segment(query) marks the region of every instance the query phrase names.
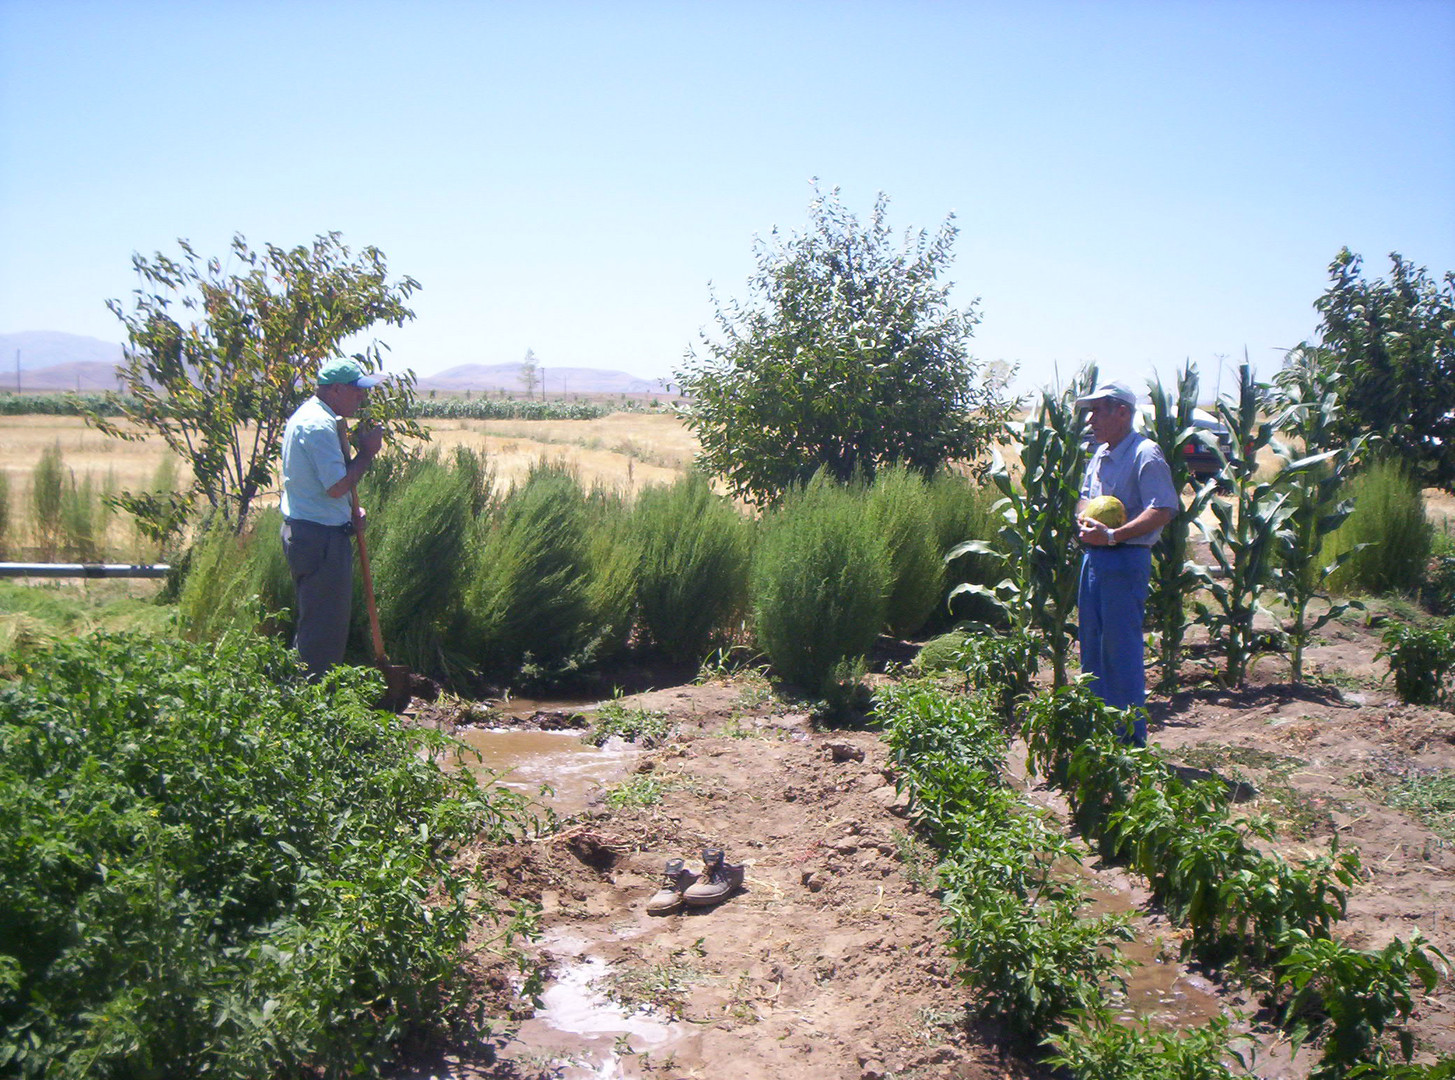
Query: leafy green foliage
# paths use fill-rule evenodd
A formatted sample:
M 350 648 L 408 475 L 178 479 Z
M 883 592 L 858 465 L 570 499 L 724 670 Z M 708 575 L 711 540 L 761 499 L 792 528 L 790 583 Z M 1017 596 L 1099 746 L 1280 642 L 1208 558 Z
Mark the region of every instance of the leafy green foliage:
M 1383 646 L 1377 657 L 1387 658 L 1401 700 L 1407 703 L 1431 705 L 1455 700 L 1455 690 L 1445 684 L 1455 672 L 1455 619 L 1445 619 L 1420 627 L 1397 623 L 1389 627 L 1383 635 Z
M 1058 394 L 1043 390 L 1036 412 L 1022 424 L 1009 426 L 1019 446 L 1020 474 L 1014 478 L 997 450 L 992 478 L 1003 497 L 999 504 L 1004 519 L 999 533 L 1000 549 L 1006 553 L 1006 576 L 991 589 L 969 583 L 951 589 L 951 599 L 965 593 L 981 596 L 1003 608 L 1017 631 L 1040 631 L 1052 661 L 1055 686 L 1067 683 L 1080 571 L 1076 514 L 1081 482 L 1088 458 L 1081 439 L 1082 419 L 1074 404 L 1077 397 L 1095 386 L 1096 368 L 1085 369 L 1071 386 Z M 970 554 L 993 554 L 996 548 L 972 539 L 950 550 L 947 560 Z
M 40 558 L 47 560 L 53 559 L 59 553 L 62 534 L 62 511 L 67 473 L 63 464 L 61 449 L 58 441 L 45 449 L 31 471 L 30 497 L 34 531 Z
M 891 583 L 887 604 L 886 623 L 890 632 L 900 636 L 912 635 L 922 627 L 944 594 L 944 569 L 941 550 L 938 545 L 926 482 L 922 476 L 902 464 L 894 464 L 878 472 L 868 493 L 867 510 L 882 534 L 890 557 Z
M 432 455 L 418 459 L 384 502 L 369 514 L 367 530 L 382 638 L 392 659 L 424 674 L 439 678 L 468 663 L 455 641 L 460 618 L 460 593 L 472 560 L 471 508 L 488 478 L 479 462 L 457 454 L 453 469 Z
M 1226 655 L 1224 679 L 1228 685 L 1242 685 L 1259 646 L 1254 626 L 1255 616 L 1265 610 L 1260 600 L 1269 580 L 1278 534 L 1296 508 L 1286 488 L 1288 469 L 1269 482 L 1258 478 L 1257 452 L 1271 444 L 1282 420 L 1268 415 L 1271 403 L 1268 385 L 1255 381 L 1251 366 L 1245 362 L 1240 368 L 1236 399 L 1225 398 L 1218 403 L 1218 413 L 1231 434 L 1236 452 L 1241 455 L 1227 470 L 1233 491 L 1232 503 L 1215 500 L 1210 505 L 1216 522 L 1211 528 L 1202 525 L 1221 577 L 1202 571 L 1203 588 L 1214 604 L 1196 602 L 1197 619 L 1222 646 Z M 1303 468 L 1317 463 L 1308 459 Z
M 1303 681 L 1303 653 L 1313 634 L 1354 605 L 1331 603 L 1317 618 L 1309 619 L 1308 609 L 1312 599 L 1329 599 L 1322 593 L 1328 581 L 1361 548 L 1348 549 L 1326 565 L 1322 561 L 1325 538 L 1339 528 L 1354 510 L 1354 501 L 1347 497 L 1347 481 L 1364 450 L 1364 435 L 1340 445 L 1333 433 L 1341 409 L 1334 378 L 1311 351 L 1293 350 L 1275 379 L 1285 432 L 1302 443 L 1306 455 L 1298 462 L 1285 446 L 1276 446 L 1288 485 L 1291 510 L 1277 534 L 1273 574 L 1274 583 L 1292 616 L 1285 630 L 1289 644 L 1292 682 Z
M 1099 1010 L 1078 1015 L 1066 1029 L 1049 1035 L 1045 1043 L 1055 1051 L 1045 1062 L 1068 1071 L 1075 1080 L 1230 1080 L 1235 1074 L 1225 1062 L 1231 1056 L 1243 1065 L 1243 1059 L 1230 1049 L 1230 1027 L 1227 1017 L 1216 1017 L 1201 1029 L 1164 1031 L 1145 1020 L 1133 1027 L 1116 1021 L 1105 1011 Z
M 1377 952 L 1356 950 L 1334 940 L 1315 938 L 1296 930 L 1290 932 L 1278 970 L 1279 980 L 1291 993 L 1284 1012 L 1284 1025 L 1290 1028 L 1294 1049 L 1311 1038 L 1322 1038 L 1322 1055 L 1311 1075 L 1312 1080 L 1344 1080 L 1361 1065 L 1380 1067 L 1393 1063 L 1383 1037 L 1393 1024 L 1401 1058 L 1407 1063 L 1413 1054 L 1413 1035 L 1402 1026 L 1414 1008 L 1411 986 L 1417 982 L 1428 993 L 1440 979 L 1435 961 L 1445 962 L 1444 955 L 1417 935 L 1409 942 L 1396 939 Z
M 967 346 L 977 315 L 949 306 L 950 282 L 943 281 L 956 231 L 948 218 L 937 234 L 913 233 L 896 249 L 887 220 L 887 198 L 880 194 L 867 226 L 843 206 L 836 190 L 814 196 L 807 232 L 757 243 L 751 305 L 715 302 L 720 341 L 704 336 L 705 358 L 690 353 L 676 377 L 691 404 L 684 415 L 702 445 L 698 461 L 709 474 L 724 476 L 731 493 L 755 504 L 769 504 L 822 469 L 841 481 L 872 475 L 886 463 L 901 462 L 928 477 L 946 460 L 974 458 L 988 443 L 1006 409 L 999 382 L 983 377 Z
M 641 556 L 640 544 L 633 523 L 634 509 L 624 494 L 597 488 L 588 493 L 587 560 L 589 575 L 587 586 L 588 621 L 593 633 L 585 651 L 595 661 L 606 661 L 618 656 L 627 649 L 637 618 L 637 593 Z
M 978 689 L 996 703 L 1003 718 L 1009 722 L 1012 718 L 1016 703 L 1028 696 L 1039 665 L 1041 650 L 1039 639 L 1023 632 L 1000 635 L 974 634 L 964 640 L 956 656 L 956 665 L 964 674 L 966 690 Z
M 236 535 L 231 524 L 217 516 L 202 531 L 191 547 L 178 600 L 178 616 L 183 635 L 196 642 L 217 641 L 229 631 L 263 629 L 291 641 L 295 625 L 292 609 L 296 599 L 292 579 L 280 544 L 281 513 L 274 507 L 255 514 L 248 528 Z
M 208 647 L 127 635 L 69 640 L 27 663 L 21 679 L 0 692 L 0 1067 L 21 1077 L 341 1075 L 382 1066 L 402 1037 L 463 1017 L 458 949 L 480 918 L 493 916 L 477 881 L 453 868 L 452 855 L 480 835 L 501 839 L 517 829 L 519 800 L 501 789 L 480 790 L 468 770 L 443 771 L 435 762 L 449 742 L 435 732 L 402 729 L 367 705 L 381 690 L 377 673 L 340 667 L 318 686 L 305 682 L 295 659 L 272 640 L 234 636 Z
M 1075 857 L 1068 840 L 1043 818 L 1019 804 L 1001 777 L 1007 740 L 992 709 L 983 698 L 952 698 L 922 683 L 881 688 L 876 705 L 901 788 L 909 788 L 912 819 L 922 834 L 945 855 L 937 871 L 951 948 L 966 982 L 975 989 L 981 1015 L 996 1017 L 1019 1035 L 1034 1037 L 1053 1029 L 1072 1010 L 1104 1006 L 1103 981 L 1117 978 L 1122 960 L 1108 945 L 1131 937 L 1124 916 L 1085 917 L 1082 891 L 1056 871 L 1057 861 Z
M 746 605 L 750 562 L 750 524 L 730 503 L 715 494 L 705 476 L 693 473 L 668 486 L 648 487 L 639 496 L 632 521 L 632 535 L 641 552 L 637 576 L 637 598 L 641 622 L 656 647 L 674 661 L 700 661 L 711 651 L 714 643 L 741 615 Z
M 1174 490 L 1180 493 L 1191 484 L 1195 488 L 1188 504 L 1164 527 L 1153 550 L 1154 559 L 1146 610 L 1150 625 L 1158 631 L 1161 676 L 1159 688 L 1169 692 L 1178 686 L 1188 601 L 1201 585 L 1201 579 L 1189 565 L 1191 531 L 1216 491 L 1215 479 L 1197 487 L 1186 459 L 1185 447 L 1203 438 L 1194 422 L 1199 390 L 1198 375 L 1189 362 L 1178 374 L 1174 397 L 1168 394 L 1159 379 L 1149 385 L 1153 414 L 1148 436 L 1159 446 L 1170 468 Z
M 1348 518 L 1325 539 L 1321 559 L 1327 564 L 1338 564 L 1327 583 L 1333 592 L 1345 594 L 1360 592 L 1372 595 L 1396 594 L 1413 596 L 1421 583 L 1433 538 L 1433 528 L 1426 517 L 1423 497 L 1417 481 L 1404 461 L 1380 458 L 1351 478 L 1346 495 L 1354 506 Z
M 507 671 L 527 661 L 543 674 L 563 669 L 578 659 L 592 635 L 590 599 L 586 582 L 590 570 L 585 495 L 572 475 L 560 467 L 542 464 L 533 467 L 525 483 L 507 496 L 497 519 L 485 532 L 466 597 L 467 640 L 474 662 L 487 671 Z
M 993 484 L 975 480 L 950 470 L 940 470 L 929 482 L 927 487 L 937 548 L 942 557 L 967 540 L 979 541 L 995 554 L 969 553 L 945 560 L 946 585 L 952 590 L 960 584 L 991 586 L 1003 576 L 999 566 L 1004 554 L 995 549 L 1004 520 L 996 506 L 1000 496 Z M 996 608 L 979 597 L 960 590 L 943 607 L 940 617 L 932 620 L 932 625 L 948 625 L 953 619 L 989 623 L 997 619 Z
M 822 472 L 803 488 L 792 492 L 765 517 L 754 557 L 751 582 L 751 600 L 757 640 L 774 668 L 785 678 L 811 692 L 821 692 L 841 661 L 866 656 L 883 626 L 891 579 L 890 560 L 882 537 L 865 509 L 862 487 L 841 485 Z
M 610 738 L 615 737 L 649 748 L 661 745 L 673 729 L 672 721 L 661 711 L 627 707 L 615 700 L 604 703 L 591 721 L 591 729 L 581 740 L 592 746 L 601 746 Z
M 107 305 L 126 327 L 129 347 L 117 373 L 123 392 L 104 396 L 107 408 L 87 411 L 88 422 L 108 435 L 131 441 L 157 435 L 192 469 L 193 494 L 240 528 L 256 495 L 271 487 L 285 421 L 312 391 L 319 366 L 342 354 L 343 345 L 381 321 L 400 327 L 414 315 L 404 304 L 420 285 L 409 277 L 389 284 L 384 253 L 368 246 L 355 258 L 336 232 L 318 236 L 310 247 L 251 249 L 241 236 L 234 237 L 227 262 L 240 270 L 226 273 L 220 258 L 202 259 L 186 240 L 179 240 L 181 262 L 159 252 L 150 259 L 134 254 L 132 262 L 140 282 L 131 312 L 115 299 Z M 417 424 L 402 418 L 412 395 L 413 375 L 406 374 L 372 391 L 369 414 L 405 433 L 424 436 Z M 368 372 L 380 368 L 382 346 L 372 340 L 355 357 Z M 156 503 L 122 492 L 116 501 L 134 512 L 156 512 Z
M 1411 466 L 1421 486 L 1436 486 L 1455 494 L 1455 272 L 1447 271 L 1438 282 L 1396 253 L 1391 253 L 1391 278 L 1367 280 L 1362 276 L 1362 259 L 1344 248 L 1329 267 L 1330 287 L 1314 305 L 1321 314 L 1320 333 L 1328 362 L 1337 373 L 1343 411 L 1335 427 L 1335 434 L 1346 442 L 1365 432 L 1379 439 L 1389 454 Z
M 624 409 L 621 404 L 607 405 L 581 401 L 493 399 L 482 397 L 475 398 L 452 397 L 444 398 L 415 398 L 409 405 L 407 415 L 417 419 L 470 420 L 594 420 Z

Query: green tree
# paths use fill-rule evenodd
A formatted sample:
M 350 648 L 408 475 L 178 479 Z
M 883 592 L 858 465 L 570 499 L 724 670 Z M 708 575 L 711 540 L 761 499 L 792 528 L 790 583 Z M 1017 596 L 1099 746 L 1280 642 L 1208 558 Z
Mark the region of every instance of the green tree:
M 1342 408 L 1334 433 L 1345 442 L 1362 433 L 1372 433 L 1384 442 L 1389 451 L 1414 467 L 1424 486 L 1436 486 L 1455 494 L 1455 272 L 1447 271 L 1438 282 L 1394 252 L 1390 279 L 1365 280 L 1361 272 L 1361 258 L 1344 248 L 1329 267 L 1331 286 L 1314 305 L 1321 315 L 1320 340 L 1338 374 Z
M 885 463 L 901 462 L 928 476 L 946 460 L 975 457 L 985 448 L 1008 411 L 1003 378 L 986 377 L 967 349 L 977 314 L 950 306 L 950 283 L 942 280 L 957 231 L 949 217 L 935 234 L 911 232 L 896 246 L 887 223 L 887 196 L 879 195 L 867 226 L 845 208 L 836 189 L 818 194 L 809 206 L 810 226 L 805 233 L 756 241 L 757 270 L 748 283 L 754 298 L 747 305 L 713 299 L 720 338 L 703 337 L 704 356 L 691 349 L 675 378 L 690 401 L 685 418 L 702 445 L 698 460 L 707 473 L 724 477 L 733 494 L 755 504 L 773 503 L 792 485 L 805 483 L 821 467 L 841 481 L 861 472 L 868 478 Z
M 138 254 L 132 259 L 139 281 L 130 312 L 114 298 L 107 305 L 127 328 L 128 346 L 117 376 L 121 387 L 87 410 L 88 422 L 109 435 L 134 441 L 156 434 L 191 468 L 194 486 L 179 499 L 121 492 L 114 501 L 146 521 L 157 536 L 179 523 L 187 502 L 200 497 L 240 529 L 256 495 L 271 486 L 285 421 L 312 390 L 319 365 L 344 354 L 344 346 L 379 322 L 400 326 L 415 316 L 404 303 L 419 286 L 412 277 L 389 283 L 384 253 L 368 246 L 355 257 L 336 231 L 318 236 L 309 247 L 251 249 L 241 235 L 233 238 L 227 268 L 219 258 L 202 259 L 186 240 L 179 240 L 180 262 L 159 252 L 149 259 Z M 368 413 L 400 434 L 423 436 L 422 428 L 404 417 L 413 396 L 413 375 L 409 372 L 373 390 Z M 380 369 L 384 345 L 372 339 L 353 355 L 368 372 Z

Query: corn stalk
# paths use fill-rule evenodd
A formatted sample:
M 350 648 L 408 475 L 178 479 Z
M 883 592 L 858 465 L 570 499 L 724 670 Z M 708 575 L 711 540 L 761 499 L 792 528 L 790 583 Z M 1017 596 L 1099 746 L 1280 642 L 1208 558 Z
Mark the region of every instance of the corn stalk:
M 946 555 L 947 562 L 967 553 L 999 555 L 1007 561 L 1006 576 L 992 588 L 967 583 L 956 586 L 949 597 L 969 592 L 984 597 L 1006 613 L 1016 631 L 1040 631 L 1052 660 L 1055 686 L 1065 686 L 1071 646 L 1076 634 L 1074 620 L 1080 569 L 1076 509 L 1087 456 L 1081 437 L 1082 425 L 1074 400 L 1095 386 L 1096 368 L 1086 368 L 1071 386 L 1059 394 L 1044 389 L 1034 415 L 1022 423 L 1006 425 L 1019 448 L 1020 480 L 1013 478 L 1001 453 L 995 452 L 991 478 L 1003 496 L 995 506 L 1006 522 L 999 532 L 1003 552 L 976 540 L 960 544 Z
M 1302 442 L 1306 456 L 1296 461 L 1286 447 L 1274 447 L 1284 462 L 1292 510 L 1276 536 L 1275 585 L 1291 616 L 1283 629 L 1288 640 L 1292 682 L 1303 682 L 1303 652 L 1313 634 L 1349 609 L 1364 607 L 1357 601 L 1333 603 L 1311 622 L 1307 612 L 1312 599 L 1330 600 L 1323 589 L 1328 577 L 1366 545 L 1360 544 L 1339 554 L 1330 564 L 1319 565 L 1324 537 L 1338 528 L 1353 511 L 1354 501 L 1344 496 L 1346 484 L 1364 450 L 1369 435 L 1363 433 L 1346 444 L 1333 434 L 1341 413 L 1338 374 L 1331 364 L 1321 363 L 1317 350 L 1301 347 L 1290 352 L 1286 366 L 1275 376 L 1276 399 L 1282 407 L 1283 432 Z
M 1259 649 L 1253 621 L 1258 614 L 1267 612 L 1260 599 L 1269 580 L 1278 531 L 1295 509 L 1287 490 L 1287 469 L 1268 482 L 1256 479 L 1258 451 L 1274 443 L 1274 434 L 1281 425 L 1280 418 L 1263 418 L 1272 403 L 1267 384 L 1256 382 L 1247 360 L 1240 368 L 1236 399 L 1223 397 L 1216 409 L 1231 433 L 1239 457 L 1227 462 L 1225 470 L 1232 487 L 1232 501 L 1213 500 L 1210 506 L 1216 522 L 1210 527 L 1199 521 L 1221 575 L 1215 576 L 1202 567 L 1198 572 L 1215 607 L 1200 601 L 1196 604 L 1197 619 L 1225 649 L 1224 682 L 1230 686 L 1243 685 L 1250 664 Z
M 1150 619 L 1159 636 L 1160 691 L 1170 692 L 1177 687 L 1186 622 L 1185 601 L 1202 587 L 1203 580 L 1189 558 L 1191 527 L 1206 508 L 1216 488 L 1216 479 L 1210 479 L 1199 488 L 1186 462 L 1185 447 L 1192 442 L 1208 443 L 1208 438 L 1193 424 L 1200 383 L 1196 372 L 1189 363 L 1178 373 L 1175 397 L 1169 396 L 1160 379 L 1148 384 L 1153 408 L 1152 430 L 1147 434 L 1158 444 L 1170 467 L 1174 489 L 1180 494 L 1190 484 L 1194 489 L 1190 503 L 1167 524 L 1154 548 L 1154 562 L 1148 604 Z

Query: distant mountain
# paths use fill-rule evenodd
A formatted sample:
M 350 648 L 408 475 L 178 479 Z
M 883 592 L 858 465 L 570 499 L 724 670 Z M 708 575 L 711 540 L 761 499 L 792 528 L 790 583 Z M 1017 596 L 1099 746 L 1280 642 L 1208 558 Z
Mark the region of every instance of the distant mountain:
M 581 367 L 543 366 L 538 375 L 545 381 L 536 385 L 548 395 L 567 393 L 618 393 L 633 394 L 663 392 L 665 386 L 659 381 L 645 380 L 625 372 Z M 503 390 L 517 394 L 525 389 L 519 362 L 495 365 L 466 364 L 417 379 L 417 391 L 490 392 Z
M 122 362 L 123 350 L 121 345 L 92 337 L 52 331 L 29 331 L 0 335 L 0 386 L 12 383 L 17 351 L 22 372 L 71 364 L 102 364 L 109 368 Z M 12 378 L 4 378 L 7 372 Z

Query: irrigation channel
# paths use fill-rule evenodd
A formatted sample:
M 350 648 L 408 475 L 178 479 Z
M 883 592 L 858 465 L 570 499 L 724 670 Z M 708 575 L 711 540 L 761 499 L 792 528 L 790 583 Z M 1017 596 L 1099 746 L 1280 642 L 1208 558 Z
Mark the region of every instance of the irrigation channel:
M 802 714 L 732 716 L 724 736 L 722 687 L 692 686 L 642 695 L 633 705 L 671 710 L 683 718 L 667 748 L 644 752 L 613 737 L 598 749 L 582 740 L 583 729 L 547 730 L 508 724 L 559 724 L 599 703 L 512 700 L 493 708 L 499 726 L 461 729 L 456 733 L 482 756 L 479 766 L 558 817 L 561 842 L 539 841 L 524 867 L 525 894 L 542 905 L 543 935 L 536 948 L 550 974 L 538 1008 L 495 1042 L 499 1060 L 514 1062 L 512 1075 L 584 1078 L 713 1075 L 720 1048 L 750 1040 L 753 1050 L 735 1076 L 861 1075 L 856 1063 L 844 1074 L 822 1043 L 842 1042 L 845 1024 L 860 1030 L 858 1047 L 838 1047 L 851 1061 L 895 1054 L 876 1037 L 898 1026 L 882 1000 L 894 978 L 918 984 L 902 997 L 924 1015 L 939 1001 L 942 1021 L 966 995 L 939 954 L 937 923 L 943 912 L 920 885 L 906 884 L 893 845 L 907 827 L 877 739 L 868 731 L 837 735 L 815 731 Z M 1174 1029 L 1199 1027 L 1222 1011 L 1214 986 L 1176 960 L 1176 944 L 1145 932 L 1117 947 L 1130 969 L 1118 1011 Z M 719 907 L 653 918 L 643 910 L 668 854 L 690 855 L 704 842 L 720 843 L 748 866 L 745 891 Z M 1068 860 L 1057 873 L 1086 880 L 1090 914 L 1137 912 L 1144 898 L 1127 878 L 1109 881 Z M 658 777 L 667 796 L 656 807 L 613 811 L 602 804 L 606 790 L 632 776 Z M 1010 778 L 1028 804 L 1057 811 L 1056 797 L 1010 769 Z M 882 954 L 883 973 L 861 986 L 855 954 Z M 796 975 L 771 957 L 783 948 L 809 983 L 791 998 Z M 456 1071 L 419 1073 L 452 1080 L 485 1075 L 461 1064 Z M 967 1076 L 946 1063 L 922 1075 Z M 817 1055 L 823 1071 L 787 1069 L 789 1059 L 808 1067 Z

